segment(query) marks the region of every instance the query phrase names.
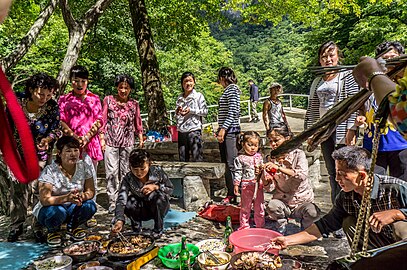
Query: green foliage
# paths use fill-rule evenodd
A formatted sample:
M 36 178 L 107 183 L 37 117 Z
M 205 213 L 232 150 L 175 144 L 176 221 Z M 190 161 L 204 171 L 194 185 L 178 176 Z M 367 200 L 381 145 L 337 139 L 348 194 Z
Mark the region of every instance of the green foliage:
M 269 24 L 265 26 L 242 24 L 237 22 L 229 29 L 221 31 L 217 28 L 213 28 L 213 35 L 224 43 L 233 52 L 234 66 L 239 68 L 243 76 L 238 78 L 245 83 L 245 90 L 248 79 L 253 79 L 258 85 L 262 95 L 269 96 L 268 87 L 272 82 L 278 82 L 283 85 L 285 92 L 292 93 L 305 93 L 308 91 L 310 76 L 306 68 L 310 61 L 304 52 L 305 42 L 305 38 L 304 34 L 309 30 L 285 20 L 281 24 L 275 27 Z

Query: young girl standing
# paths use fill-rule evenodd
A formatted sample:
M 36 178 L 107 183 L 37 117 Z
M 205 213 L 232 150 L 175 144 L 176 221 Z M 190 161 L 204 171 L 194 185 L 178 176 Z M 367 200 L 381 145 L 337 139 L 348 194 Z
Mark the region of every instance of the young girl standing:
M 285 234 L 285 227 L 288 218 L 294 218 L 300 220 L 302 229 L 308 228 L 319 215 L 319 209 L 314 203 L 314 195 L 313 190 L 308 178 L 308 164 L 304 150 L 296 149 L 286 154 L 275 158 L 272 157 L 269 162 L 264 165 L 266 171 L 272 171 L 276 172 L 271 177 L 271 181 L 267 178 L 264 183 L 265 189 L 273 192 L 273 197 L 267 204 L 265 209 L 271 220 L 276 221 L 275 229 L 281 233 Z M 291 139 L 291 133 L 286 126 L 283 124 L 274 128 L 268 135 L 271 148 L 275 149 L 287 140 Z
M 180 161 L 194 161 L 196 162 L 203 161 L 202 127 L 202 117 L 206 117 L 208 110 L 204 96 L 195 90 L 195 77 L 193 73 L 189 72 L 184 72 L 181 77 L 181 84 L 183 92 L 178 98 L 176 102 L 176 114 L 178 134 L 178 148 Z
M 241 199 L 240 222 L 239 230 L 243 229 L 250 228 L 249 221 L 253 201 L 254 215 L 254 220 L 257 228 L 264 227 L 264 214 L 265 216 L 264 207 L 264 201 L 263 184 L 260 178 L 258 181 L 259 168 L 262 167 L 263 161 L 262 155 L 258 153 L 260 137 L 258 133 L 253 131 L 246 131 L 242 136 L 241 142 L 244 153 L 235 158 L 234 163 L 235 167 L 234 188 L 234 193 L 237 197 L 239 194 L 239 185 L 241 188 Z
M 271 131 L 274 127 L 279 125 L 282 123 L 284 123 L 289 127 L 283 107 L 281 102 L 278 98 L 278 94 L 279 95 L 283 93 L 282 85 L 278 83 L 274 83 L 269 87 L 270 97 L 264 101 L 263 106 L 263 121 L 267 132 Z

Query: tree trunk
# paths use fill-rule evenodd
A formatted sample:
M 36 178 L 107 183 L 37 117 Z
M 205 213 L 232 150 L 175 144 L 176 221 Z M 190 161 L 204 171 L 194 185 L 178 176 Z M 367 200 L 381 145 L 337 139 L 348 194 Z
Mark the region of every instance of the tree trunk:
M 86 32 L 94 25 L 97 20 L 102 14 L 104 10 L 108 7 L 113 0 L 99 0 L 84 14 L 80 20 L 75 20 L 72 14 L 68 5 L 68 0 L 60 0 L 60 5 L 64 21 L 69 31 L 69 41 L 66 54 L 57 77 L 60 86 L 60 90 L 57 94 L 57 96 L 61 95 L 64 91 L 69 79 L 69 73 L 70 69 L 74 66 L 79 56 L 80 49 L 82 45 Z
M 53 13 L 59 0 L 50 0 L 48 5 L 41 13 L 28 32 L 23 38 L 20 43 L 13 52 L 12 52 L 1 61 L 1 65 L 4 71 L 7 72 L 17 64 L 24 56 L 26 54 L 37 38 L 42 29 L 49 19 Z
M 68 45 L 66 53 L 57 77 L 57 81 L 59 82 L 59 87 L 60 91 L 56 95 L 62 95 L 69 80 L 69 74 L 70 70 L 75 64 L 79 56 L 79 52 L 82 45 L 86 30 L 80 27 L 75 27 L 75 29 L 70 32 Z
M 144 0 L 129 0 L 129 4 L 132 18 L 134 32 L 135 34 L 139 56 L 140 67 L 142 75 L 142 83 L 145 97 L 148 109 L 148 123 L 149 129 L 159 131 L 161 132 L 166 130 L 168 123 L 163 93 L 161 86 L 159 71 L 159 67 L 155 52 L 153 38 L 147 11 Z

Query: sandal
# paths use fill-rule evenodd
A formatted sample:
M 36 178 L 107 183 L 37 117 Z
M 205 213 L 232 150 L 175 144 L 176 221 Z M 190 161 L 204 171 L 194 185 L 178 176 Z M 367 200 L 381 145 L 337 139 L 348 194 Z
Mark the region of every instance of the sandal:
M 224 198 L 221 203 L 226 205 L 227 204 L 236 203 L 236 197 L 234 196 L 228 196 Z
M 94 218 L 89 219 L 86 223 L 86 225 L 88 228 L 92 228 L 96 226 L 97 226 L 97 220 Z
M 55 232 L 53 233 L 48 233 L 47 238 L 47 242 L 48 246 L 53 247 L 57 247 L 61 246 L 62 241 L 61 234 L 59 232 Z
M 79 227 L 72 230 L 73 229 L 68 229 L 67 232 L 67 236 L 70 236 L 67 238 L 70 238 L 75 241 L 83 241 L 87 234 L 85 230 Z

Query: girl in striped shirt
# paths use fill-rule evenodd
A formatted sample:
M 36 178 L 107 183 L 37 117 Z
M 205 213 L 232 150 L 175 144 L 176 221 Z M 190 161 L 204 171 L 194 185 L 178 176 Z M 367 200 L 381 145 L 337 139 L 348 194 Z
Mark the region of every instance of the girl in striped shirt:
M 219 100 L 218 124 L 217 139 L 219 143 L 220 154 L 221 156 L 221 161 L 226 164 L 225 179 L 228 191 L 227 196 L 222 202 L 226 204 L 232 202 L 236 203 L 236 197 L 233 191 L 234 189 L 233 182 L 235 170 L 234 161 L 238 152 L 236 144 L 237 137 L 240 132 L 240 122 L 239 118 L 240 114 L 240 96 L 241 92 L 237 85 L 237 79 L 233 70 L 227 67 L 223 67 L 219 70 L 218 77 L 218 83 L 224 87 L 225 89 Z

